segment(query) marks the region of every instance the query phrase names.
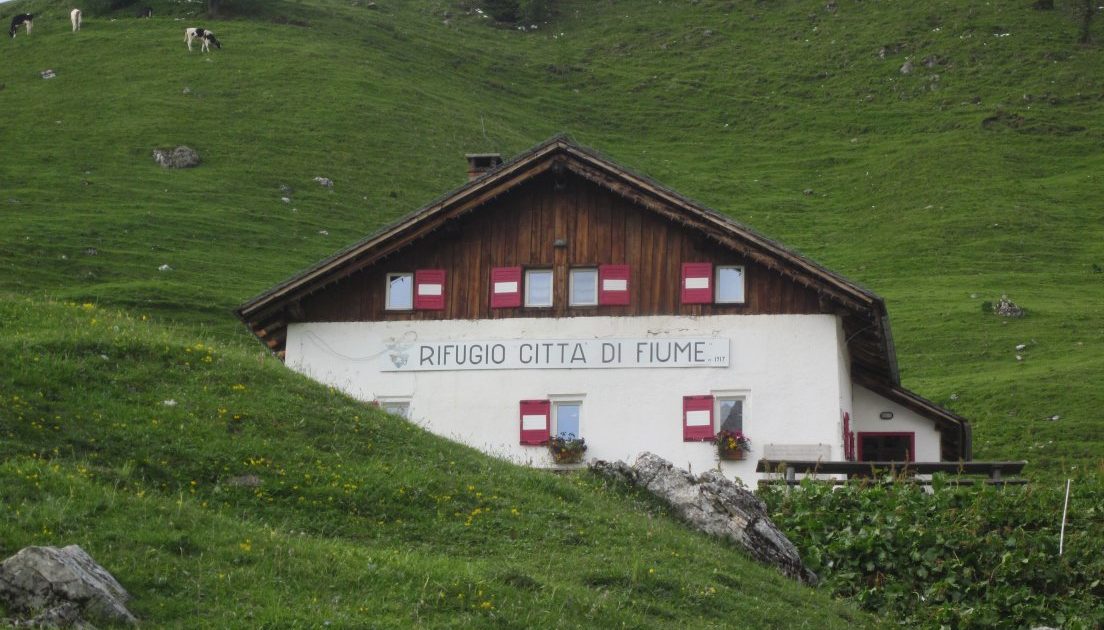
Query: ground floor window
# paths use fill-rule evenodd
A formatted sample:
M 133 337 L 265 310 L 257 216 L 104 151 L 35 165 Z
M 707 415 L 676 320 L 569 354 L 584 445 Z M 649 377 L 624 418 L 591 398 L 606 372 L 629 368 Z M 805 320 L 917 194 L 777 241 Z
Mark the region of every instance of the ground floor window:
M 555 421 L 554 434 L 560 437 L 576 438 L 581 437 L 580 426 L 580 422 L 581 402 L 577 401 L 564 401 L 553 403 L 553 413 Z
M 410 399 L 379 399 L 378 401 L 381 409 L 388 413 L 409 419 L 410 417 Z
M 892 461 L 896 462 L 915 461 L 915 434 L 911 432 L 858 432 L 858 461 Z
M 743 397 L 719 397 L 716 398 L 716 417 L 718 420 L 718 431 L 743 432 L 744 406 L 744 401 Z

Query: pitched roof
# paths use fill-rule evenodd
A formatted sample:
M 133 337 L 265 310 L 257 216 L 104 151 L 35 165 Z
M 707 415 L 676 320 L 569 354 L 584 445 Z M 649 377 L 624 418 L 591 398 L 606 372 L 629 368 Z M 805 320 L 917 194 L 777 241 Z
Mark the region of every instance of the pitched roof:
M 289 314 L 294 317 L 300 299 L 330 285 L 443 226 L 447 221 L 476 210 L 492 199 L 549 170 L 570 172 L 627 198 L 639 206 L 701 233 L 726 247 L 819 293 L 823 311 L 841 315 L 854 367 L 896 392 L 907 392 L 900 387 L 898 367 L 884 300 L 874 293 L 745 226 L 599 154 L 561 135 L 551 138 L 481 176 L 248 300 L 237 309 L 238 316 L 274 351 L 282 349 Z M 944 410 L 943 422 L 958 422 L 962 420 Z

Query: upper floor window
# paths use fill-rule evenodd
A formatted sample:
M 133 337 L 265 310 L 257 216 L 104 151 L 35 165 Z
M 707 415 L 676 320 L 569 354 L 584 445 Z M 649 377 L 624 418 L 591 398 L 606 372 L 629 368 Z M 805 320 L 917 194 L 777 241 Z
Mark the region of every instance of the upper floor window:
M 579 268 L 570 270 L 569 305 L 574 306 L 590 306 L 598 304 L 598 270 L 594 268 Z
M 551 269 L 532 269 L 526 271 L 525 282 L 525 307 L 551 307 L 553 303 L 553 273 Z
M 414 277 L 412 273 L 387 273 L 386 302 L 385 310 L 411 310 L 413 307 L 413 297 Z
M 741 303 L 745 302 L 744 279 L 744 266 L 717 266 L 716 271 L 716 291 L 715 302 L 720 303 Z

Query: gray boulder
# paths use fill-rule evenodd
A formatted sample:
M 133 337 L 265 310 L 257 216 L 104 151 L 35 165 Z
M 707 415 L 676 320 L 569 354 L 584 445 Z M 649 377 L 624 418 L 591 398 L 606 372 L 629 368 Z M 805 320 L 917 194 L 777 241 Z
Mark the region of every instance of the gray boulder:
M 108 624 L 136 624 L 137 620 L 124 605 L 131 597 L 109 572 L 100 566 L 79 546 L 71 545 L 60 549 L 55 547 L 27 547 L 0 564 L 0 601 L 13 613 L 37 616 L 28 621 L 15 623 L 92 628 L 87 622 L 100 622 Z
M 697 530 L 737 543 L 755 560 L 774 567 L 788 577 L 810 585 L 817 585 L 818 577 L 804 565 L 796 548 L 768 517 L 765 504 L 756 496 L 716 471 L 710 470 L 696 477 L 654 454 L 646 452 L 640 455 L 632 467 L 622 462 L 593 461 L 589 467 L 598 474 L 646 489 L 669 505 L 681 519 Z
M 181 145 L 173 149 L 154 149 L 153 156 L 155 162 L 164 168 L 188 168 L 200 165 L 200 157 L 197 151 L 186 146 Z

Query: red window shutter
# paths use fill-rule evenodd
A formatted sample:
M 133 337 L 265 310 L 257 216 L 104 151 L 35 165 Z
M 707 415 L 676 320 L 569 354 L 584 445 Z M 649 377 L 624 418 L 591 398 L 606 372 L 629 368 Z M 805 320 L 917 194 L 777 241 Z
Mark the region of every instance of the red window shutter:
M 630 266 L 621 264 L 615 265 L 599 265 L 598 276 L 599 283 L 598 300 L 599 305 L 630 305 Z
M 427 270 L 416 270 L 414 280 L 414 297 L 413 304 L 415 309 L 424 310 L 443 310 L 445 306 L 445 287 L 446 271 L 439 269 L 431 269 Z
M 550 435 L 550 400 L 521 400 L 520 405 L 520 443 L 524 445 L 539 445 L 548 443 Z
M 491 308 L 497 308 L 521 307 L 522 303 L 522 267 L 498 267 L 491 269 L 491 281 L 490 285 L 491 297 Z
M 684 441 L 707 441 L 714 439 L 714 424 L 713 417 L 714 397 L 710 395 L 703 396 L 685 396 L 683 404 L 683 427 Z
M 681 277 L 681 304 L 708 304 L 713 302 L 713 272 L 711 263 L 683 263 Z

